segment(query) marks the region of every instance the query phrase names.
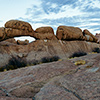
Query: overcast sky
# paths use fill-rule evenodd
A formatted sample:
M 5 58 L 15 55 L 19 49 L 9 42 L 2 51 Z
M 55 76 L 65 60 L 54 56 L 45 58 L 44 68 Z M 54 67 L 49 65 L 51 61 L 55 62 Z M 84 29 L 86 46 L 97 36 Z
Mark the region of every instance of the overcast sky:
M 4 26 L 4 23 L 9 20 L 13 19 L 17 19 L 29 22 L 32 26 L 34 30 L 39 27 L 44 26 L 52 26 L 55 31 L 59 25 L 63 25 L 70 26 L 80 27 L 83 31 L 83 29 L 88 29 L 91 33 L 95 34 L 96 33 L 100 33 L 100 0 L 0 0 L 0 27 Z

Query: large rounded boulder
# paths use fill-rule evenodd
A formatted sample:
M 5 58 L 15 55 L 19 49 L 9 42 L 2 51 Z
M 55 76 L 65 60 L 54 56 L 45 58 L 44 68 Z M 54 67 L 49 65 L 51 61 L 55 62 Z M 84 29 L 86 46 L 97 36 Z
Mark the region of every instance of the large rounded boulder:
M 45 40 L 43 39 L 52 40 L 56 40 L 57 39 L 55 35 L 54 36 L 54 31 L 52 27 L 39 27 L 41 28 L 37 28 L 35 31 L 34 36 L 36 39 Z
M 77 27 L 63 26 L 59 26 L 57 29 L 56 35 L 59 40 L 82 40 L 83 38 L 82 30 L 81 29 Z
M 30 24 L 27 22 L 16 20 L 9 20 L 11 21 L 7 21 L 5 24 L 5 28 L 9 28 L 16 29 L 23 30 L 27 32 L 33 32 L 33 30 Z

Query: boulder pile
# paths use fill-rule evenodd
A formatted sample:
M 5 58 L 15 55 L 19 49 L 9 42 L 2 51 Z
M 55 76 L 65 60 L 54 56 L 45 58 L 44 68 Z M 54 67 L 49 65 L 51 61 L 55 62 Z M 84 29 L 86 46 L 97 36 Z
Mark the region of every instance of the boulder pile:
M 98 39 L 91 33 L 87 30 L 87 29 L 82 32 L 82 30 L 81 29 L 77 27 L 65 26 L 59 26 L 57 29 L 56 35 L 55 36 L 54 31 L 52 27 L 40 27 L 35 30 L 35 31 L 33 30 L 31 25 L 27 22 L 16 20 L 11 20 L 5 23 L 5 27 L 1 27 L 0 30 L 0 41 L 6 40 L 7 39 L 16 37 L 21 36 L 29 36 L 33 37 L 37 40 L 67 40 L 65 41 L 70 40 L 79 40 L 83 41 L 96 42 L 96 44 Z

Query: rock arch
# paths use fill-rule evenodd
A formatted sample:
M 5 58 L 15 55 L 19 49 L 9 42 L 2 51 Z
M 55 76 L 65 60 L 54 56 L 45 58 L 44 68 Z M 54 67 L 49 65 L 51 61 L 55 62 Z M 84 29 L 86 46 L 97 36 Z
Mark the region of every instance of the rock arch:
M 0 30 L 0 41 L 1 41 L 11 38 L 23 36 L 29 36 L 33 37 L 37 40 L 38 39 L 39 40 L 43 40 L 45 39 L 52 40 L 52 39 L 56 40 L 56 35 L 55 37 L 54 32 L 52 28 L 50 27 L 41 27 L 37 29 L 34 31 L 29 23 L 23 21 L 15 20 L 11 20 L 5 23 L 5 27 L 1 27 Z

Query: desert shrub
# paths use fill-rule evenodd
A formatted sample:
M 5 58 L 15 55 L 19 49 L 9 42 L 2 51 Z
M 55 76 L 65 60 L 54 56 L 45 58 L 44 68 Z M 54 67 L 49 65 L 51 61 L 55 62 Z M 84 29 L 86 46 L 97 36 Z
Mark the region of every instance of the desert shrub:
M 79 57 L 82 56 L 87 55 L 87 53 L 82 51 L 78 52 L 76 52 L 72 54 L 69 58 Z
M 9 62 L 6 66 L 1 68 L 1 71 L 4 71 L 6 69 L 7 70 L 11 70 L 19 68 L 24 67 L 27 65 L 25 60 L 22 59 L 17 57 L 12 57 L 9 61 Z
M 28 63 L 29 67 L 31 65 L 35 65 L 39 64 L 39 61 L 34 59 L 35 60 L 33 60 L 29 62 Z
M 59 57 L 58 56 L 55 56 L 51 57 L 45 57 L 41 59 L 42 63 L 53 62 L 54 61 L 58 61 L 59 59 Z
M 79 60 L 74 63 L 76 65 L 82 65 L 86 64 L 86 61 L 82 60 Z
M 100 48 L 94 48 L 92 52 L 95 52 L 100 53 Z

